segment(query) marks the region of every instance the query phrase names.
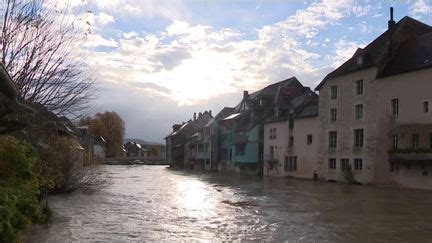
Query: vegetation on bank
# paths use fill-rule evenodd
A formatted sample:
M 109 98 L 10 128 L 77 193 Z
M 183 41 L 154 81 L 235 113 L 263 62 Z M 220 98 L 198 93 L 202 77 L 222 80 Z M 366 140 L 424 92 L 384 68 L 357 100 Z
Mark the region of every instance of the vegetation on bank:
M 90 132 L 95 135 L 103 137 L 106 141 L 106 157 L 116 157 L 122 146 L 125 132 L 125 124 L 121 117 L 117 113 L 113 111 L 107 111 L 103 113 L 98 113 L 91 117 L 85 117 L 80 120 L 79 124 L 83 126 L 89 126 Z
M 29 144 L 19 141 L 12 137 L 9 136 L 0 138 L 0 242 L 15 242 L 19 240 L 18 232 L 27 228 L 33 224 L 38 223 L 43 223 L 49 220 L 51 213 L 49 209 L 41 205 L 41 191 L 45 188 L 49 186 L 49 183 L 41 177 L 40 170 L 37 165 L 38 159 L 36 152 Z

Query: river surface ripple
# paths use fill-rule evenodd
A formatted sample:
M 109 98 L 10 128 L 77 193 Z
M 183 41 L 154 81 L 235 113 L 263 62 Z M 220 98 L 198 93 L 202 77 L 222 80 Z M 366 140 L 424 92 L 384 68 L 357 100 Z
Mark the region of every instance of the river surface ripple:
M 371 187 L 299 180 L 283 178 L 266 178 L 232 175 L 208 174 L 174 171 L 162 166 L 103 166 L 104 175 L 109 179 L 110 183 L 99 190 L 90 193 L 78 191 L 67 195 L 50 196 L 49 203 L 56 213 L 53 222 L 50 226 L 36 227 L 30 234 L 29 242 L 76 242 L 99 241 L 119 242 L 142 241 L 217 241 L 250 240 L 308 242 L 432 242 L 432 192 L 428 191 Z

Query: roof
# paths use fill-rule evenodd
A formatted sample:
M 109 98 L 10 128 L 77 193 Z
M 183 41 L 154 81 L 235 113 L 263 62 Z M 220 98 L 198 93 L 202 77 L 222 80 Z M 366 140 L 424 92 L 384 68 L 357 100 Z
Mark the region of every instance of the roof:
M 410 17 L 406 16 L 400 20 L 397 24 L 383 33 L 364 48 L 359 48 L 352 57 L 336 69 L 327 75 L 314 90 L 319 90 L 327 80 L 333 78 L 357 71 L 372 67 L 377 67 L 378 71 L 376 75 L 377 78 L 398 74 L 432 66 L 431 35 L 432 27 Z M 358 58 L 362 58 L 362 63 L 357 62 Z
M 290 111 L 297 111 L 299 116 L 314 116 L 318 111 L 318 95 L 313 92 L 309 87 L 305 87 L 298 81 L 296 77 L 291 77 L 291 78 L 269 85 L 264 88 L 244 97 L 242 101 L 238 104 L 233 112 L 223 120 L 227 122 L 233 120 L 236 124 L 236 131 L 245 132 L 267 121 L 276 119 L 287 118 Z M 315 105 L 310 105 L 304 108 L 305 101 L 316 100 Z M 275 112 L 276 108 L 278 110 L 281 116 L 276 116 Z
M 189 131 L 194 131 L 194 130 L 205 127 L 213 117 L 209 111 L 205 111 L 204 113 L 200 113 L 197 119 L 193 120 L 189 120 L 188 122 L 182 124 L 181 127 L 169 134 L 169 135 L 164 138 L 166 139 L 174 136 L 181 135 L 187 135 Z M 188 132 L 186 132 L 184 131 L 188 131 Z
M 134 138 L 127 138 L 123 139 L 123 141 L 124 144 L 128 142 L 134 142 L 138 143 L 142 145 L 159 145 L 164 146 L 164 144 L 159 142 L 148 141 L 140 139 Z
M 417 37 L 403 43 L 400 47 L 398 51 L 390 61 L 382 68 L 377 76 L 382 77 L 403 73 L 430 67 L 432 66 L 432 32 L 430 32 Z
M 0 62 L 0 92 L 4 94 L 6 96 L 11 99 L 16 100 L 18 96 L 18 92 L 10 76 L 2 62 Z
M 274 122 L 288 120 L 290 116 L 290 114 L 294 114 L 293 119 L 304 118 L 318 116 L 319 107 L 318 106 L 319 96 L 315 93 L 308 87 L 304 87 L 301 89 L 299 89 L 295 92 L 286 92 L 285 88 L 282 87 L 279 92 L 278 99 L 275 104 L 275 106 L 278 110 L 278 114 L 274 114 L 270 117 L 266 119 L 265 123 L 269 123 Z

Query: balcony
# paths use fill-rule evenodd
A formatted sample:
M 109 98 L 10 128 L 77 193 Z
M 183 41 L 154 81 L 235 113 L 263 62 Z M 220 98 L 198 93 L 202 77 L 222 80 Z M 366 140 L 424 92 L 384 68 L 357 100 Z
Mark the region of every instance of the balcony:
M 276 158 L 276 155 L 271 155 L 265 154 L 264 157 L 264 162 L 275 164 L 278 163 L 278 158 Z
M 395 150 L 390 150 L 389 153 L 389 158 L 390 162 L 408 163 L 427 162 L 432 162 L 432 149 L 397 149 Z
M 210 152 L 197 152 L 196 155 L 196 159 L 209 159 L 211 156 Z

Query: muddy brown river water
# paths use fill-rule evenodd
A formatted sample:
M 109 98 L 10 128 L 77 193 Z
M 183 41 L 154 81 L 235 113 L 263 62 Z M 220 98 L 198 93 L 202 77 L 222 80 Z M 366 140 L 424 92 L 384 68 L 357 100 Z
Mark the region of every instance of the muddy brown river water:
M 220 175 L 215 173 L 203 174 L 173 171 L 163 166 L 102 166 L 105 175 L 111 182 L 97 191 L 89 192 L 78 191 L 67 195 L 50 196 L 49 203 L 56 213 L 52 225 L 34 228 L 28 242 L 86 242 L 90 241 L 117 242 L 144 241 L 217 241 L 250 240 L 303 242 L 432 242 L 432 191 L 372 187 L 308 181 L 283 178 L 268 178 Z

